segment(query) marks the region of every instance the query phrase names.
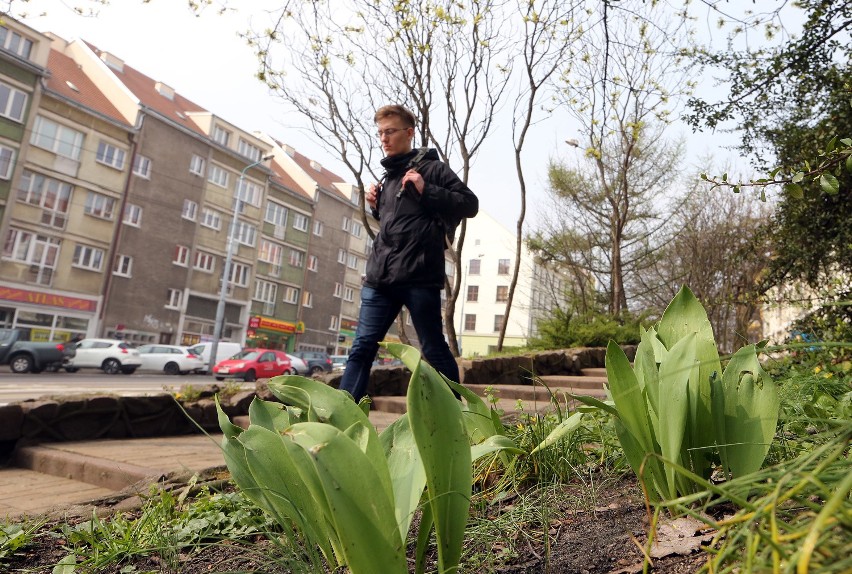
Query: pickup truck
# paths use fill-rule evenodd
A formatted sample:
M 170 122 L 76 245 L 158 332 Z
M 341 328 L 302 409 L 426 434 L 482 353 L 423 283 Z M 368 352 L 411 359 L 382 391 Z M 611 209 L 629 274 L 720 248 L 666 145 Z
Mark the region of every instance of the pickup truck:
M 0 329 L 0 365 L 8 364 L 13 373 L 40 372 L 46 369 L 56 369 L 69 361 L 76 353 L 74 344 L 68 344 L 60 342 L 36 342 L 24 340 L 23 333 L 17 329 Z

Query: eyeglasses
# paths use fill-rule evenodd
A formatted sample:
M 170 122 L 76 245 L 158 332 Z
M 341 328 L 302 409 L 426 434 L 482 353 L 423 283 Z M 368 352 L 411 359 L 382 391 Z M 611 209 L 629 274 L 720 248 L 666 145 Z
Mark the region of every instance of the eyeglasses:
M 376 133 L 377 137 L 381 139 L 382 137 L 386 136 L 390 137 L 397 132 L 401 131 L 405 131 L 409 128 L 389 128 L 382 130 L 378 130 Z

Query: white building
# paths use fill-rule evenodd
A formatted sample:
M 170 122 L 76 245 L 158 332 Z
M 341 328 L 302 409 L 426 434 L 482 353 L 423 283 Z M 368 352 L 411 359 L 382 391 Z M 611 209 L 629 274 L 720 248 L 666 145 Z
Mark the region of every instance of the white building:
M 467 229 L 462 257 L 462 277 L 461 292 L 456 307 L 454 320 L 462 356 L 468 357 L 488 354 L 496 350 L 500 330 L 506 314 L 506 308 L 516 255 L 516 235 L 485 212 L 481 211 L 476 217 L 467 220 Z M 530 251 L 522 244 L 520 269 L 504 341 L 504 350 L 525 346 L 531 336 L 536 335 L 538 319 L 548 317 L 557 300 L 563 299 L 563 277 L 536 263 Z

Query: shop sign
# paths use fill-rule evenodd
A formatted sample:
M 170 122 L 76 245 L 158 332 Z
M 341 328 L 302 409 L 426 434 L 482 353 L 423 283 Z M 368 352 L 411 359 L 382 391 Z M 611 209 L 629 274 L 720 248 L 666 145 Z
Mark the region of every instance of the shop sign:
M 357 329 L 358 324 L 356 320 L 341 319 L 339 334 L 345 336 L 350 337 L 354 337 Z
M 89 312 L 94 312 L 97 308 L 97 301 L 76 297 L 71 297 L 43 292 L 21 289 L 5 287 L 0 287 L 0 299 L 5 300 L 31 304 L 58 307 Z
M 262 329 L 286 333 L 295 333 L 297 325 L 296 324 L 260 316 L 252 316 L 249 321 L 249 327 L 255 329 Z

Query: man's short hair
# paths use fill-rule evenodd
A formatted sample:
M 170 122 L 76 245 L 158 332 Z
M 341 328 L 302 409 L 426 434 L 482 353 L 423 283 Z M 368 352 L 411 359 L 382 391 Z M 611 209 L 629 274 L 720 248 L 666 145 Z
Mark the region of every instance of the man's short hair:
M 405 127 L 416 127 L 416 119 L 413 113 L 402 105 L 387 105 L 379 108 L 376 112 L 374 118 L 374 123 L 377 123 L 381 120 L 390 117 L 397 117 L 401 119 Z

